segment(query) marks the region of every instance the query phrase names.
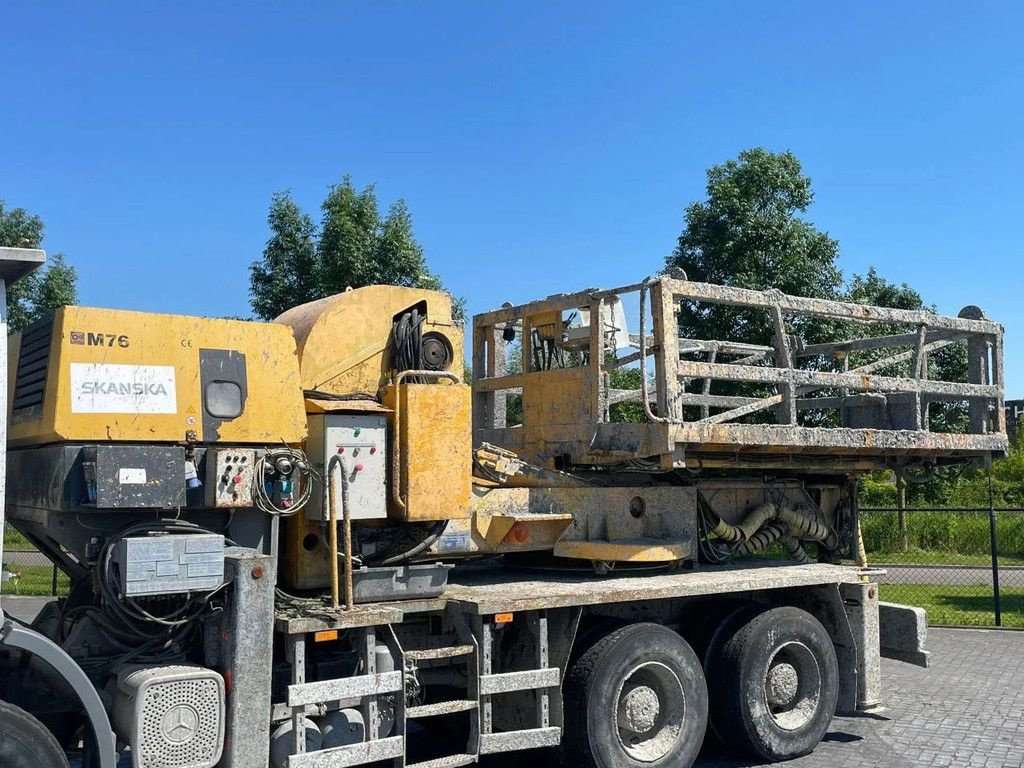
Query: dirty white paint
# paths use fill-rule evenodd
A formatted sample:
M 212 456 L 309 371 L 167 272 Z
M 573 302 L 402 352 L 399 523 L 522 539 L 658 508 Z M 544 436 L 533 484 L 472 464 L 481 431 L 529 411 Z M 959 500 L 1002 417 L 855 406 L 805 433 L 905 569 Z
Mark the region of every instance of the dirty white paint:
M 145 484 L 147 481 L 147 476 L 145 468 L 119 468 L 119 484 Z
M 87 363 L 70 363 L 71 407 L 72 413 L 129 413 L 172 414 L 177 412 L 175 370 L 172 366 L 131 365 Z

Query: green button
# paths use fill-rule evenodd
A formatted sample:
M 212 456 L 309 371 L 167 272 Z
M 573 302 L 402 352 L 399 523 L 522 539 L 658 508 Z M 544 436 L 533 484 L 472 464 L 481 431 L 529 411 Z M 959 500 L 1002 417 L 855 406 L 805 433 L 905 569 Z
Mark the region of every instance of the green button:
M 354 436 L 358 437 L 360 435 L 361 431 L 361 429 L 359 428 L 355 428 L 354 431 Z

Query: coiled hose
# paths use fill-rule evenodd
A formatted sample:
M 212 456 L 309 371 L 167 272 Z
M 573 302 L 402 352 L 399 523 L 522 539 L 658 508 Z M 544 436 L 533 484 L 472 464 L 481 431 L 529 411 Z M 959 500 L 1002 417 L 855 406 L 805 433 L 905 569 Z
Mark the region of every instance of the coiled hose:
M 785 507 L 768 502 L 760 505 L 751 510 L 737 526 L 720 519 L 710 533 L 727 544 L 734 545 L 733 556 L 747 556 L 757 553 L 777 541 L 784 547 L 792 560 L 800 565 L 812 562 L 801 543 L 801 539 L 819 543 L 831 548 L 838 539 L 837 534 L 825 524 L 790 507 Z

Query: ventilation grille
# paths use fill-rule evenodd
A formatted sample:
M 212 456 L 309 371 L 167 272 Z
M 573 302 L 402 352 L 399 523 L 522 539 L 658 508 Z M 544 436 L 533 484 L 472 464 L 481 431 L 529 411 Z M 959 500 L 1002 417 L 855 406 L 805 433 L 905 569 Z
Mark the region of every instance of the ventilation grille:
M 132 746 L 136 752 L 135 765 L 139 768 L 210 768 L 220 759 L 222 734 L 221 723 L 222 691 L 216 679 L 196 676 L 154 683 L 147 686 L 138 712 L 137 743 Z
M 33 325 L 23 331 L 17 366 L 12 408 L 12 422 L 18 423 L 40 419 L 42 415 L 51 347 L 53 320 L 52 316 Z

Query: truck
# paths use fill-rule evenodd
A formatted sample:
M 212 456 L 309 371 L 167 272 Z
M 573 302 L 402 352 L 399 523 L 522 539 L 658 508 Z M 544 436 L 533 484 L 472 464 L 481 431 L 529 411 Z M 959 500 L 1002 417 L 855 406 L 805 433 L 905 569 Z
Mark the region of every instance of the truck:
M 971 305 L 956 317 L 695 282 L 676 271 L 610 290 L 588 289 L 477 314 L 468 332 L 471 373 L 464 374 L 464 332 L 445 293 L 409 287 L 367 286 L 299 306 L 268 323 L 68 306 L 9 337 L 5 518 L 70 578 L 70 590 L 27 624 L 0 613 L 0 766 L 109 768 L 328 768 L 386 763 L 407 768 L 453 768 L 539 748 L 558 748 L 571 766 L 688 768 L 708 738 L 768 763 L 810 753 L 836 714 L 873 710 L 882 704 L 881 656 L 927 665 L 922 610 L 882 602 L 859 535 L 858 478 L 867 472 L 987 462 L 1007 451 L 1001 327 Z M 0 248 L 0 276 L 8 285 L 44 262 L 42 251 Z M 725 318 L 732 338 L 696 339 L 685 317 Z M 956 380 L 937 361 L 942 354 L 967 361 Z

